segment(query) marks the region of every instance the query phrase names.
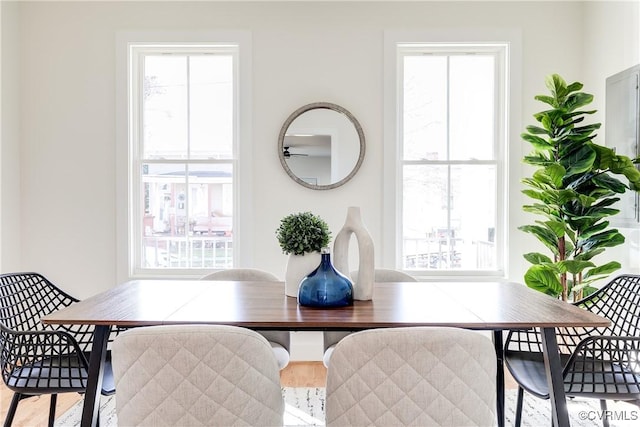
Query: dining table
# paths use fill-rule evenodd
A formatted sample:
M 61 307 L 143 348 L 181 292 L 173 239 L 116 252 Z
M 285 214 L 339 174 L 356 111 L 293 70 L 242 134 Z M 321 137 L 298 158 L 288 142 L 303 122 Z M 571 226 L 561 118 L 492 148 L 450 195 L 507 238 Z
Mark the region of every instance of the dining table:
M 285 296 L 284 282 L 249 281 L 163 280 L 129 280 L 44 317 L 42 323 L 52 325 L 95 325 L 94 336 L 89 361 L 88 379 L 81 421 L 82 426 L 96 426 L 105 363 L 112 327 L 123 328 L 157 325 L 194 324 L 213 324 L 230 325 L 258 330 L 319 331 L 354 331 L 378 328 L 429 326 L 434 327 L 452 327 L 490 331 L 497 356 L 497 422 L 500 427 L 504 426 L 504 359 L 503 332 L 510 329 L 539 328 L 543 339 L 544 358 L 554 426 L 568 427 L 569 420 L 565 397 L 562 368 L 555 331 L 559 327 L 605 327 L 610 323 L 607 319 L 514 282 L 408 282 L 374 283 L 373 299 L 365 301 L 356 300 L 352 306 L 326 309 L 301 306 L 295 297 Z

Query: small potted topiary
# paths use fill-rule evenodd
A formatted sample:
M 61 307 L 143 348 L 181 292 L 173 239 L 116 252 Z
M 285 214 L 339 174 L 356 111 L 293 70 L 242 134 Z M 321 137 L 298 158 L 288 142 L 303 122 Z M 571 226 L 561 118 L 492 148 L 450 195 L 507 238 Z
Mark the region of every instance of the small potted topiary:
M 320 250 L 330 244 L 331 233 L 327 224 L 322 218 L 309 212 L 301 212 L 288 215 L 282 219 L 276 232 L 276 236 L 283 252 L 289 255 L 285 277 L 285 295 L 297 298 L 299 282 L 319 265 L 321 258 Z

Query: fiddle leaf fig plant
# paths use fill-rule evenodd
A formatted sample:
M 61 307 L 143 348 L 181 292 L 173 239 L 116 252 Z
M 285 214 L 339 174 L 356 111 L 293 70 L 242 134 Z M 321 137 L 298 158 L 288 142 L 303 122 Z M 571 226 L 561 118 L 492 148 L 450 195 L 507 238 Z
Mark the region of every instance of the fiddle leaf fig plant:
M 582 109 L 593 101 L 593 95 L 581 91 L 583 83 L 575 82 L 568 85 L 561 76 L 554 74 L 545 79 L 551 95 L 539 95 L 534 98 L 548 105 L 548 109 L 533 115 L 539 124 L 527 126 L 521 138 L 532 145 L 534 152 L 524 157 L 523 162 L 537 168 L 531 177 L 521 180 L 526 187 L 522 192 L 533 201 L 522 209 L 539 217 L 534 224 L 521 226 L 520 230 L 533 235 L 549 250 L 550 255 L 534 252 L 525 254 L 524 258 L 532 264 L 523 277 L 527 286 L 566 301 L 580 299 L 596 290 L 591 284 L 596 280 L 603 278 L 621 267 L 620 263 L 615 261 L 599 264 L 593 259 L 607 248 L 622 244 L 625 238 L 618 230 L 610 226 L 609 218 L 620 211 L 613 206 L 627 190 L 640 191 L 640 173 L 635 165 L 639 160 L 616 154 L 614 150 L 594 143 L 595 131 L 601 127 L 600 123 L 586 124 L 584 119 L 597 111 Z
M 309 212 L 302 212 L 289 215 L 283 218 L 276 232 L 276 236 L 284 254 L 304 255 L 305 253 L 318 252 L 324 247 L 328 246 L 330 241 L 331 233 L 327 224 L 322 218 Z

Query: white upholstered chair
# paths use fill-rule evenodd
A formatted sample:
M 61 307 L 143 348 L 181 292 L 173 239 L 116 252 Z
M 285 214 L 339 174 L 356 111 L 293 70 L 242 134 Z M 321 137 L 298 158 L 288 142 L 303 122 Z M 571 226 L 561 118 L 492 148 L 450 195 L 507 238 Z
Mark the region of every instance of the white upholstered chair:
M 238 327 L 218 325 L 166 325 L 131 329 L 121 334 L 114 340 L 112 350 L 114 375 L 116 387 L 116 409 L 119 426 L 229 426 L 242 425 L 259 426 L 281 426 L 283 422 L 284 404 L 280 385 L 278 365 L 267 339 L 256 332 Z
M 327 374 L 326 426 L 363 426 L 367 425 L 390 426 L 416 425 L 427 426 L 488 426 L 496 424 L 496 356 L 492 341 L 475 331 L 453 328 L 412 327 L 369 330 L 350 334 L 336 345 Z
M 379 283 L 392 282 L 416 282 L 415 277 L 401 271 L 389 269 L 376 269 L 374 272 L 374 281 Z M 325 367 L 328 367 L 332 352 L 336 344 L 343 338 L 350 334 L 352 332 L 332 331 L 327 331 L 323 333 L 323 363 Z M 350 273 L 352 278 L 358 277 L 358 271 L 354 271 Z
M 230 269 L 217 271 L 203 276 L 200 280 L 231 281 L 279 281 L 278 278 L 269 272 L 257 269 L 240 268 Z M 278 361 L 279 368 L 283 369 L 288 365 L 290 358 L 290 335 L 289 331 L 282 331 L 269 330 L 265 331 L 257 331 L 269 341 Z

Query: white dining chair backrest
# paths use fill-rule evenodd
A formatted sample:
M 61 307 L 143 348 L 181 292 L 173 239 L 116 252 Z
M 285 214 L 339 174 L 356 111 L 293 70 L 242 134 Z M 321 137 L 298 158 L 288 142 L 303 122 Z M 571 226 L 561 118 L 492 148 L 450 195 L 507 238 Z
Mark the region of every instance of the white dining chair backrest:
M 280 280 L 271 273 L 263 270 L 251 268 L 235 268 L 216 271 L 203 276 L 200 280 L 229 281 L 261 281 L 276 282 Z M 269 342 L 277 359 L 280 369 L 284 369 L 288 364 L 290 360 L 290 331 L 262 330 L 258 332 L 265 337 Z
M 239 327 L 218 325 L 168 325 L 136 328 L 124 332 L 114 340 L 112 348 L 113 369 L 116 386 L 116 409 L 119 426 L 226 426 L 239 425 L 262 426 L 282 425 L 284 409 L 277 362 L 269 344 L 266 339 L 256 332 Z
M 336 345 L 327 374 L 326 426 L 404 426 L 408 425 L 439 426 L 485 426 L 494 425 L 496 420 L 496 355 L 491 341 L 480 333 L 464 329 L 415 327 L 368 330 L 351 334 Z
M 378 283 L 399 282 L 417 282 L 416 278 L 408 274 L 398 270 L 388 269 L 376 269 L 374 272 L 374 281 Z M 332 331 L 325 331 L 323 334 L 323 363 L 325 367 L 329 366 L 331 355 L 336 344 L 342 339 L 352 332 Z M 352 271 L 350 274 L 352 278 L 358 277 L 358 271 Z

